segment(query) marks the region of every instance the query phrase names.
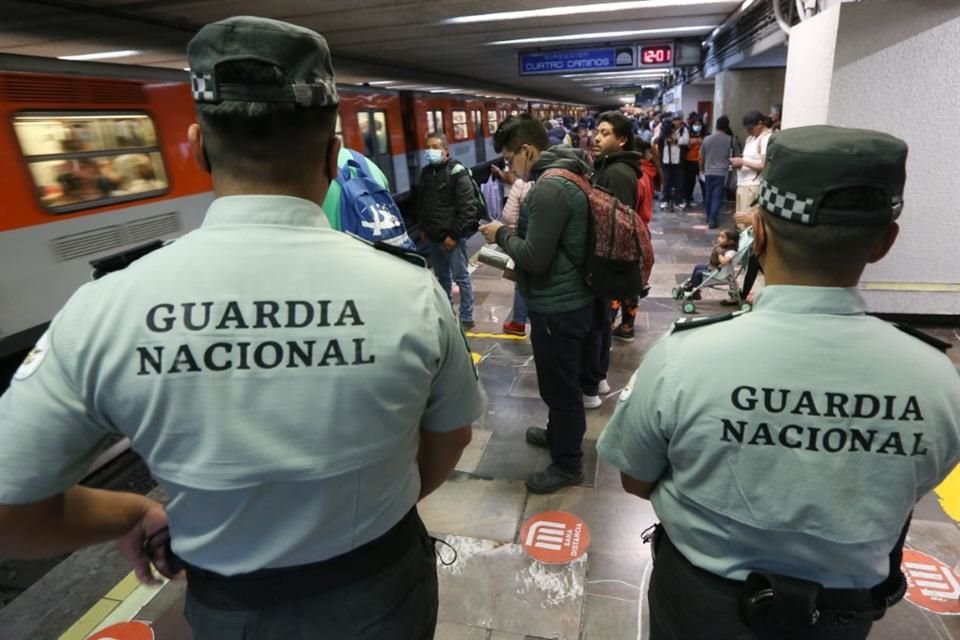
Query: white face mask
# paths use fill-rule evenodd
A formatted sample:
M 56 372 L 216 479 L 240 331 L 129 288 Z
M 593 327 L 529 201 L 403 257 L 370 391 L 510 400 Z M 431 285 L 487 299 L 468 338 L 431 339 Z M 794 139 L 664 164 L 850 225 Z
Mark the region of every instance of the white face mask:
M 424 153 L 425 160 L 429 164 L 440 164 L 443 160 L 443 151 L 439 149 L 427 149 Z

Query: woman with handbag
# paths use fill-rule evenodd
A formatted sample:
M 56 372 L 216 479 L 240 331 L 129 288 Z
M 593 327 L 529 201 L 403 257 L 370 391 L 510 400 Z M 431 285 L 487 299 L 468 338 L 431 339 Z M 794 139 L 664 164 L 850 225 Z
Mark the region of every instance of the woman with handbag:
M 720 208 L 724 200 L 727 177 L 735 174 L 730 167 L 730 158 L 738 154 L 739 144 L 730 128 L 729 118 L 724 115 L 717 119 L 716 131 L 705 138 L 701 146 L 699 163 L 700 169 L 704 176 L 706 186 L 705 195 L 705 205 L 708 227 L 713 229 L 718 227 L 718 217 Z

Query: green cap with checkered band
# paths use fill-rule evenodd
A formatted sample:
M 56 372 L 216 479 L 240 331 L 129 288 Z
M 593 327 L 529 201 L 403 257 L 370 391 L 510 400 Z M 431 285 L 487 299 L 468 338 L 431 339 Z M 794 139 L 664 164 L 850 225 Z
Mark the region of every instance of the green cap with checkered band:
M 772 138 L 768 148 L 766 165 L 762 173 L 758 204 L 774 215 L 805 225 L 887 225 L 898 217 L 902 208 L 906 160 L 908 149 L 905 142 L 890 135 L 876 131 L 821 125 L 784 129 Z M 876 207 L 868 209 L 831 209 L 824 198 L 839 191 L 864 188 L 874 190 L 882 196 Z
M 204 26 L 188 44 L 188 59 L 190 67 L 193 99 L 198 103 L 218 103 L 225 101 L 287 103 L 306 108 L 330 106 L 339 104 L 330 52 L 325 39 L 314 31 L 284 22 L 261 17 L 236 16 Z M 217 77 L 217 67 L 220 63 L 246 60 L 267 63 L 280 69 L 286 77 L 286 83 L 282 85 L 251 84 L 219 81 Z

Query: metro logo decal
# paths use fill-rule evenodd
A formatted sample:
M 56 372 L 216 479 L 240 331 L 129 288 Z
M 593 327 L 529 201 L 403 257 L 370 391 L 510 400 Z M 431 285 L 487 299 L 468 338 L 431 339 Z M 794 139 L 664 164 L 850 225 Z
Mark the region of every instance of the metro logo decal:
M 571 513 L 557 511 L 540 513 L 527 520 L 521 529 L 520 538 L 524 548 L 529 555 L 540 562 L 547 564 L 558 564 L 571 562 L 586 553 L 590 543 L 589 529 L 584 521 Z
M 936 558 L 912 549 L 904 549 L 903 561 L 901 567 L 908 584 L 906 599 L 921 608 L 942 615 L 960 615 L 960 577 L 948 566 Z

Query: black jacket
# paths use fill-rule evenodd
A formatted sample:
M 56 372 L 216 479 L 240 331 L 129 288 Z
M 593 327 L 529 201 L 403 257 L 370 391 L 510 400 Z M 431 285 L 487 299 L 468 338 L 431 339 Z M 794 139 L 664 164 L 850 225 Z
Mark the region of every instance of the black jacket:
M 418 190 L 418 222 L 427 239 L 433 242 L 442 242 L 447 236 L 458 239 L 472 235 L 477 229 L 478 214 L 472 179 L 464 166 L 452 159 L 438 165 L 428 165 L 422 170 Z
M 641 174 L 640 163 L 642 155 L 638 152 L 624 151 L 598 157 L 595 161 L 595 168 L 593 180 L 594 184 L 610 192 L 622 203 L 633 209 L 637 203 L 637 183 Z

